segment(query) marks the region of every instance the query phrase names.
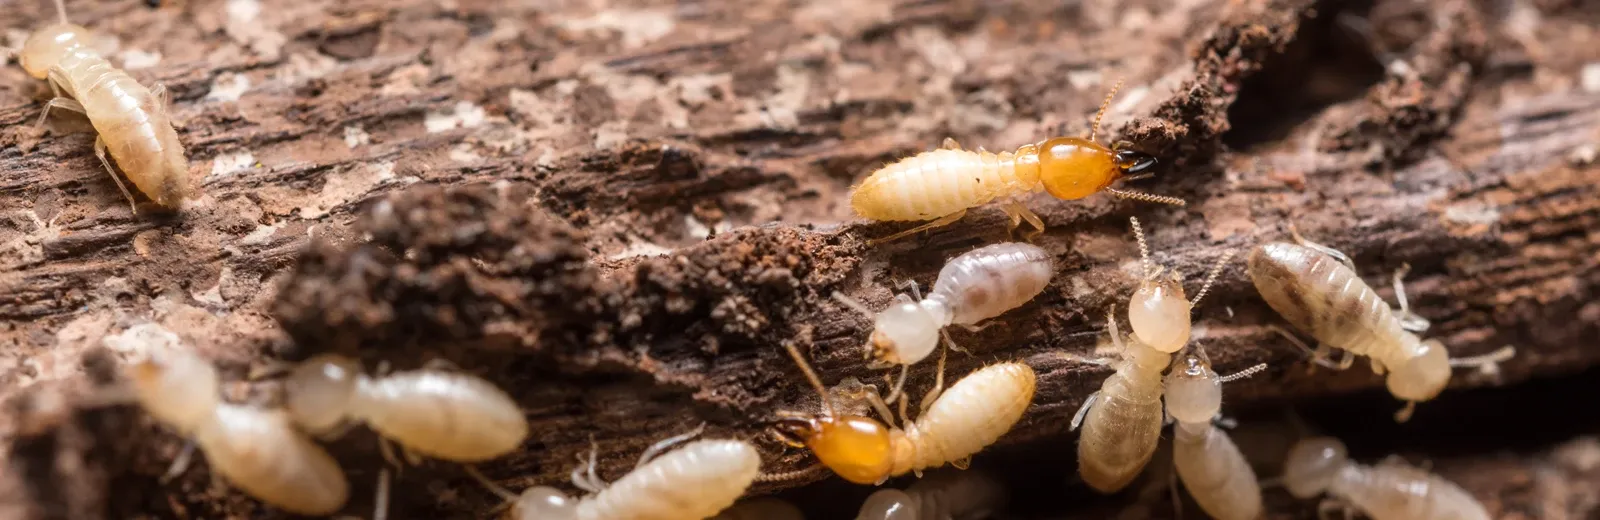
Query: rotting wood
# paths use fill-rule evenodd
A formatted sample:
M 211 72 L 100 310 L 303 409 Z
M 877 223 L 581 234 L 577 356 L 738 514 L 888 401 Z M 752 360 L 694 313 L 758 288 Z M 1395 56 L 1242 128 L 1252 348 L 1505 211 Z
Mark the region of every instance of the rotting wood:
M 677 20 L 671 33 L 630 47 L 624 34 L 559 27 L 559 20 L 599 16 L 582 5 L 546 13 L 417 2 L 354 2 L 333 11 L 299 5 L 263 15 L 289 42 L 277 56 L 251 54 L 221 31 L 222 2 L 187 2 L 183 12 L 146 12 L 126 1 L 121 11 L 93 10 L 73 15 L 93 29 L 114 25 L 125 46 L 162 49 L 164 62 L 144 72 L 172 85 L 183 136 L 204 179 L 202 202 L 182 217 L 133 218 L 89 151 L 88 134 L 41 136 L 29 129 L 40 90 L 11 68 L 0 74 L 0 207 L 7 211 L 0 235 L 0 341 L 18 364 L 0 374 L 9 396 L 24 384 L 72 377 L 82 351 L 139 323 L 154 322 L 225 365 L 235 380 L 261 359 L 343 348 L 406 368 L 440 355 L 509 387 L 531 416 L 535 443 L 485 470 L 518 486 L 562 481 L 595 428 L 605 476 L 620 476 L 646 444 L 706 421 L 713 435 L 755 436 L 774 409 L 815 404 L 777 344 L 792 339 L 808 346 L 825 380 L 877 377 L 859 368 L 868 321 L 826 298 L 836 288 L 881 308 L 897 280 L 929 282 L 947 257 L 1003 237 L 1002 214 L 986 208 L 937 233 L 868 251 L 859 240 L 900 229 L 894 225 L 834 225 L 848 218 L 843 196 L 851 178 L 892 157 L 930 146 L 945 135 L 995 148 L 1041 137 L 1050 122 L 1083 129 L 1105 83 L 1075 89 L 1059 76 L 1102 64 L 1057 52 L 1062 27 L 1009 26 L 1034 7 L 1020 3 L 931 2 L 887 10 L 887 17 L 780 9 L 800 27 L 774 30 L 710 3 L 697 14 L 648 11 Z M 1291 219 L 1309 236 L 1351 252 L 1375 288 L 1402 262 L 1412 263 L 1411 302 L 1455 353 L 1481 353 L 1510 342 L 1522 352 L 1504 371 L 1507 383 L 1600 364 L 1600 353 L 1579 346 L 1600 327 L 1595 303 L 1599 168 L 1567 163 L 1567 154 L 1600 137 L 1600 97 L 1555 91 L 1500 104 L 1473 97 L 1446 100 L 1450 112 L 1465 103 L 1447 138 L 1377 132 L 1383 152 L 1310 150 L 1287 140 L 1229 153 L 1221 144 L 1230 129 L 1264 122 L 1226 118 L 1251 75 L 1293 74 L 1264 68 L 1317 6 L 1307 2 L 1245 2 L 1188 8 L 1181 22 L 1216 27 L 1187 73 L 1135 67 L 1129 85 L 1150 87 L 1121 135 L 1177 164 L 1138 188 L 1190 199 L 1186 211 L 1093 198 L 1082 202 L 1028 201 L 1051 227 L 1039 243 L 1056 255 L 1062 272 L 1041 297 L 980 333 L 954 333 L 977 356 L 952 358 L 953 377 L 994 359 L 1025 359 L 1041 372 L 1040 395 L 1007 444 L 1055 438 L 1066 444 L 1065 421 L 1106 372 L 1053 359 L 1052 352 L 1086 353 L 1097 343 L 1104 309 L 1125 300 L 1133 281 L 1125 269 L 1135 256 L 1125 217 L 1142 217 L 1159 261 L 1199 274 L 1222 249 L 1282 238 Z M 125 412 L 78 411 L 17 425 L 18 413 L 0 414 L 13 436 L 11 468 L 29 468 L 21 509 L 89 512 L 105 497 L 114 518 L 136 514 L 245 515 L 259 507 L 237 494 L 214 492 L 202 467 L 166 487 L 153 481 L 181 445 L 147 424 L 127 433 Z M 1196 317 L 1219 371 L 1270 361 L 1270 374 L 1228 386 L 1229 407 L 1381 387 L 1366 370 L 1306 375 L 1287 346 L 1259 327 L 1275 321 L 1234 264 Z M 493 502 L 450 465 L 435 463 L 398 478 L 397 511 L 483 511 Z M 439 245 L 436 255 L 405 261 L 359 245 L 363 230 L 409 248 L 473 218 L 494 224 L 481 242 Z M 355 225 L 374 200 L 414 184 L 466 187 L 480 206 L 450 204 L 427 185 L 408 190 L 393 207 L 426 209 L 416 219 Z M 350 514 L 365 514 L 376 459 L 369 436 L 357 433 L 334 447 L 355 478 Z M 323 271 L 360 275 L 327 293 L 279 287 L 308 243 Z M 377 49 L 334 52 L 343 62 L 311 51 L 352 30 L 379 32 Z M 1106 63 L 1153 54 L 1163 68 L 1185 63 L 1173 49 L 1129 46 L 1103 50 Z M 137 35 L 174 20 L 195 21 L 161 37 L 221 48 L 216 57 Z M 765 442 L 774 472 L 802 468 L 810 459 Z M 252 79 L 237 102 L 207 97 L 234 74 Z M 373 301 L 399 298 L 417 314 L 367 314 Z M 1126 43 L 1126 31 L 1081 25 L 1069 30 Z M 1346 103 L 1303 125 L 1347 125 Z M 951 45 L 979 40 L 988 47 L 977 60 Z M 339 335 L 323 327 L 343 309 L 353 316 Z M 926 389 L 932 366 L 916 369 L 912 389 Z M 86 472 L 61 471 L 55 461 L 81 458 Z M 52 386 L 46 383 L 14 402 L 37 403 Z M 301 342 L 293 345 L 266 314 L 271 310 Z M 1064 7 L 1050 19 L 1089 25 Z M 341 271 L 364 253 L 372 270 Z M 1393 172 L 1364 167 L 1398 157 Z M 517 243 L 544 256 L 510 254 Z

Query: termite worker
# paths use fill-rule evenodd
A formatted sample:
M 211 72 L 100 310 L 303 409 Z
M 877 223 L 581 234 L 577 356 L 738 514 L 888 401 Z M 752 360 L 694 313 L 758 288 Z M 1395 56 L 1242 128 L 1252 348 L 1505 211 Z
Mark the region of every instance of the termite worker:
M 676 520 L 709 518 L 730 507 L 760 474 L 760 456 L 750 443 L 738 440 L 702 440 L 692 442 L 658 457 L 654 455 L 697 434 L 697 431 L 660 441 L 647 450 L 633 470 L 622 478 L 608 485 L 595 475 L 595 455 L 591 451 L 587 475 L 573 470 L 573 484 L 592 494 L 576 500 L 550 486 L 536 486 L 516 496 L 472 471 L 472 475 L 513 505 L 507 516 L 508 520 Z
M 855 520 L 974 520 L 992 518 L 1003 506 L 1007 497 L 1006 489 L 993 478 L 983 472 L 974 470 L 958 472 L 938 471 L 921 478 L 904 490 L 883 489 L 867 497 Z
M 1319 505 L 1319 514 L 1328 519 L 1332 511 L 1343 509 L 1349 518 L 1351 507 L 1375 520 L 1487 520 L 1491 517 L 1479 501 L 1460 487 L 1436 475 L 1409 465 L 1394 456 L 1374 466 L 1366 466 L 1349 461 L 1345 446 L 1339 440 L 1328 437 L 1303 439 L 1292 448 L 1286 461 L 1283 483 L 1290 493 L 1298 498 L 1307 499 L 1326 493 L 1332 496 Z
M 1447 386 L 1453 366 L 1469 366 L 1491 371 L 1515 353 L 1510 346 L 1482 356 L 1452 359 L 1438 340 L 1422 340 L 1414 333 L 1426 330 L 1429 323 L 1410 312 L 1401 281 L 1406 268 L 1396 271 L 1393 280 L 1400 317 L 1355 273 L 1353 264 L 1345 254 L 1305 239 L 1297 233 L 1292 233 L 1296 243 L 1274 242 L 1254 247 L 1248 259 L 1248 272 L 1262 298 L 1294 327 L 1310 334 L 1321 343 L 1314 352 L 1287 333 L 1283 335 L 1312 355 L 1317 364 L 1343 370 L 1349 367 L 1357 356 L 1369 356 L 1374 372 L 1386 375 L 1386 386 L 1395 397 L 1407 403 L 1396 415 L 1396 421 L 1407 421 L 1418 402 L 1433 399 Z M 1329 361 L 1335 347 L 1347 352 L 1338 364 Z
M 793 446 L 809 448 L 823 464 L 848 481 L 860 484 L 879 484 L 891 477 L 950 464 L 964 469 L 970 457 L 996 441 L 1018 421 L 1032 401 L 1036 383 L 1036 374 L 1026 363 L 1008 362 L 988 366 L 962 378 L 925 407 L 915 422 L 904 419 L 905 400 L 900 400 L 903 429 L 885 425 L 870 417 L 837 414 L 824 386 L 793 344 L 784 346 L 822 399 L 825 409 L 822 415 L 785 413 L 775 426 L 785 441 Z M 888 420 L 888 409 L 875 392 L 866 396 Z M 939 371 L 942 375 L 944 358 L 941 354 Z
M 39 124 L 43 125 L 52 107 L 85 114 L 98 134 L 94 147 L 95 153 L 137 214 L 137 205 L 110 162 L 112 158 L 135 186 L 158 204 L 169 209 L 179 209 L 190 191 L 187 158 L 168 114 L 169 105 L 163 85 L 149 90 L 123 71 L 114 67 L 92 47 L 90 30 L 67 22 L 63 0 L 55 0 L 61 21 L 34 32 L 25 42 L 18 55 L 21 66 L 34 78 L 47 81 L 54 95 L 40 115 Z
M 1174 420 L 1173 457 L 1178 476 L 1189 493 L 1208 515 L 1218 520 L 1253 520 L 1260 517 L 1263 509 L 1261 489 L 1253 470 L 1229 435 L 1213 424 L 1221 409 L 1221 384 L 1249 376 L 1266 368 L 1261 364 L 1225 377 L 1219 376 L 1213 369 L 1203 350 L 1192 348 L 1165 377 L 1165 401 L 1168 415 Z
M 1005 198 L 1002 208 L 1010 217 L 1012 231 L 1025 220 L 1042 233 L 1044 221 L 1016 200 L 1042 190 L 1059 199 L 1076 201 L 1103 190 L 1118 197 L 1183 206 L 1183 199 L 1118 190 L 1109 186 L 1122 177 L 1149 172 L 1158 161 L 1154 156 L 1119 146 L 1110 149 L 1094 141 L 1102 118 L 1117 89 L 1113 89 L 1097 114 L 1089 137 L 1054 137 L 1037 143 L 1024 145 L 1012 152 L 965 151 L 952 139 L 946 139 L 941 149 L 921 153 L 878 169 L 851 190 L 851 206 L 858 216 L 877 221 L 932 221 L 872 242 L 885 242 L 958 221 L 971 208 Z
M 429 369 L 400 372 L 374 378 L 367 377 L 356 360 L 334 355 L 319 355 L 296 366 L 285 382 L 286 407 L 297 424 L 313 434 L 322 435 L 337 431 L 349 420 L 362 421 L 385 438 L 392 439 L 411 452 L 456 462 L 479 462 L 506 454 L 519 447 L 528 434 L 528 424 L 519 407 L 503 391 L 486 381 L 470 375 Z
M 1116 492 L 1130 483 L 1148 463 L 1157 446 L 1162 424 L 1162 372 L 1170 365 L 1171 357 L 1187 343 L 1191 328 L 1190 309 L 1204 297 L 1232 251 L 1225 252 L 1193 301 L 1186 299 L 1180 275 L 1151 264 L 1147 245 L 1137 219 L 1130 219 L 1140 250 L 1143 275 L 1140 286 L 1130 301 L 1128 316 L 1134 332 L 1124 343 L 1114 317 L 1107 315 L 1108 328 L 1113 343 L 1122 355 L 1115 364 L 1116 372 L 1106 379 L 1100 390 L 1089 396 L 1072 420 L 1071 430 L 1082 428 L 1078 444 L 1079 474 L 1086 484 L 1102 493 Z
M 877 313 L 867 355 L 881 363 L 902 365 L 902 374 L 886 402 L 893 403 L 899 395 L 906 375 L 905 368 L 929 356 L 938 344 L 944 327 L 951 325 L 972 326 L 1024 304 L 1042 292 L 1049 283 L 1054 270 L 1051 256 L 1040 247 L 1023 243 L 999 243 L 978 248 L 953 258 L 941 269 L 930 293 L 924 299 L 911 284 L 916 299 L 901 293 L 889 308 Z M 865 315 L 874 316 L 864 305 L 840 293 L 833 293 L 836 299 Z M 937 384 L 923 400 L 935 399 L 942 389 Z
M 210 364 L 189 352 L 155 352 L 147 359 L 129 366 L 127 373 L 137 401 L 154 418 L 192 439 L 206 457 L 212 470 L 248 494 L 284 510 L 298 514 L 320 516 L 331 514 L 342 508 L 348 497 L 348 484 L 340 467 L 325 451 L 296 430 L 283 412 L 220 402 L 218 374 Z

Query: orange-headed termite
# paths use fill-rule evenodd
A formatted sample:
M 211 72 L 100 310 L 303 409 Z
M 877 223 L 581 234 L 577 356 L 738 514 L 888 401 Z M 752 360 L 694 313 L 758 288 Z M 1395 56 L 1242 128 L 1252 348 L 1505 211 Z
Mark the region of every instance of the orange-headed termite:
M 503 455 L 516 449 L 528 435 L 528 424 L 519 407 L 503 391 L 486 381 L 467 374 L 428 369 L 401 372 L 373 378 L 366 376 L 355 360 L 335 355 L 320 355 L 297 365 L 285 381 L 286 407 L 295 421 L 308 431 L 320 435 L 335 431 L 349 420 L 364 422 L 384 437 L 393 440 L 411 452 L 456 462 L 479 462 Z
M 1193 346 L 1164 379 L 1166 411 L 1174 421 L 1173 458 L 1178 476 L 1189 493 L 1208 515 L 1218 520 L 1254 520 L 1262 515 L 1262 494 L 1255 473 L 1229 435 L 1213 424 L 1221 410 L 1221 384 L 1249 376 L 1265 368 L 1263 363 L 1223 378 L 1214 372 L 1203 350 Z
M 152 351 L 149 358 L 130 366 L 127 371 L 136 400 L 153 417 L 192 439 L 206 457 L 211 469 L 248 494 L 284 510 L 303 515 L 328 515 L 342 508 L 348 497 L 348 484 L 340 467 L 325 451 L 298 431 L 283 412 L 225 403 L 220 399 L 218 375 L 211 365 L 188 351 Z M 180 461 L 172 475 L 185 464 Z
M 905 400 L 900 400 L 903 429 L 885 425 L 870 417 L 837 414 L 824 386 L 792 343 L 784 346 L 821 397 L 826 409 L 821 415 L 785 413 L 775 426 L 790 445 L 809 448 L 823 464 L 848 481 L 860 484 L 878 484 L 891 477 L 950 464 L 964 469 L 972 456 L 997 440 L 1019 420 L 1032 401 L 1036 382 L 1035 372 L 1026 363 L 1008 362 L 987 366 L 962 378 L 925 407 L 915 422 L 904 419 Z M 889 411 L 875 391 L 867 397 L 887 420 Z M 944 354 L 941 354 L 938 371 L 943 376 Z
M 1357 356 L 1370 356 L 1374 372 L 1386 375 L 1386 385 L 1393 396 L 1407 403 L 1396 415 L 1396 421 L 1407 421 L 1418 402 L 1430 400 L 1442 392 L 1451 377 L 1452 367 L 1467 366 L 1490 372 L 1515 353 L 1510 346 L 1482 356 L 1452 359 L 1438 340 L 1421 340 L 1416 333 L 1426 330 L 1428 322 L 1410 312 L 1401 281 L 1406 269 L 1397 270 L 1392 281 L 1400 304 L 1399 316 L 1355 273 L 1353 264 L 1344 253 L 1309 241 L 1294 232 L 1295 243 L 1275 242 L 1257 246 L 1248 257 L 1248 272 L 1263 299 L 1297 329 L 1309 333 L 1321 343 L 1315 352 L 1284 331 L 1278 331 L 1312 356 L 1317 364 L 1343 370 L 1349 367 Z M 1340 363 L 1329 362 L 1335 348 L 1346 351 Z
M 1108 94 L 1087 137 L 1054 137 L 1038 143 L 1024 145 L 1012 152 L 965 151 L 952 139 L 946 139 L 941 149 L 920 153 L 876 170 L 851 190 L 851 205 L 858 216 L 878 221 L 933 221 L 874 241 L 883 242 L 952 223 L 963 217 L 968 209 L 1002 199 L 1014 230 L 1024 219 L 1042 233 L 1045 223 L 1016 199 L 1042 190 L 1059 199 L 1076 200 L 1104 191 L 1120 197 L 1182 206 L 1183 199 L 1117 190 L 1109 186 L 1121 177 L 1148 172 L 1157 163 L 1155 156 L 1121 147 L 1108 148 L 1094 141 L 1101 119 L 1112 97 Z
M 1479 501 L 1460 487 L 1436 475 L 1410 465 L 1395 457 L 1386 459 L 1375 466 L 1366 466 L 1349 461 L 1344 443 L 1331 437 L 1318 437 L 1300 440 L 1291 450 L 1286 461 L 1283 483 L 1290 493 L 1298 498 L 1307 499 L 1326 493 L 1331 496 L 1318 507 L 1322 518 L 1330 518 L 1332 512 L 1343 509 L 1349 518 L 1352 509 L 1358 510 L 1374 520 L 1487 520 L 1491 517 Z
M 676 520 L 709 518 L 730 507 L 760 475 L 760 456 L 749 442 L 738 440 L 701 440 L 692 442 L 658 457 L 654 455 L 699 433 L 699 430 L 658 442 L 643 454 L 634 470 L 615 482 L 607 484 L 595 475 L 595 454 L 591 451 L 586 474 L 577 469 L 573 471 L 573 484 L 590 493 L 587 497 L 575 499 L 552 487 L 540 486 L 529 488 L 519 495 L 514 495 L 488 480 L 474 470 L 468 471 L 493 491 L 511 502 L 508 519 L 523 520 Z
M 1030 244 L 1007 242 L 980 247 L 951 259 L 940 271 L 930 294 L 925 298 L 911 285 L 915 298 L 900 293 L 892 306 L 874 315 L 862 304 L 840 293 L 833 293 L 836 299 L 876 320 L 867 355 L 881 363 L 902 365 L 902 374 L 886 401 L 892 404 L 900 394 L 908 366 L 922 360 L 932 353 L 939 341 L 944 327 L 952 324 L 970 327 L 1022 305 L 1042 292 L 1049 282 L 1054 270 L 1051 256 L 1041 248 Z M 936 398 L 943 389 L 936 387 L 924 397 L 925 402 Z
M 53 107 L 85 114 L 98 134 L 94 147 L 96 154 L 137 213 L 133 198 L 111 165 L 112 158 L 135 186 L 159 205 L 172 209 L 179 209 L 190 190 L 186 155 L 168 114 L 169 105 L 163 85 L 149 90 L 123 71 L 114 67 L 93 48 L 90 30 L 67 22 L 63 0 L 55 0 L 61 21 L 35 32 L 27 39 L 18 55 L 21 66 L 34 78 L 47 81 L 55 97 L 48 102 L 39 119 L 41 126 Z
M 1080 477 L 1091 487 L 1105 494 L 1120 490 L 1133 480 L 1148 463 L 1156 448 L 1162 424 L 1162 373 L 1170 363 L 1172 355 L 1187 343 L 1191 326 L 1190 311 L 1205 295 L 1232 251 L 1226 252 L 1207 278 L 1203 287 L 1193 301 L 1186 300 L 1178 273 L 1152 266 L 1144 236 L 1136 218 L 1130 221 L 1140 248 L 1143 278 L 1129 305 L 1129 316 L 1134 332 L 1124 343 L 1113 316 L 1106 317 L 1111 339 L 1121 353 L 1121 360 L 1115 363 L 1116 372 L 1106 379 L 1100 390 L 1088 397 L 1072 421 L 1071 429 L 1082 428 L 1078 445 Z

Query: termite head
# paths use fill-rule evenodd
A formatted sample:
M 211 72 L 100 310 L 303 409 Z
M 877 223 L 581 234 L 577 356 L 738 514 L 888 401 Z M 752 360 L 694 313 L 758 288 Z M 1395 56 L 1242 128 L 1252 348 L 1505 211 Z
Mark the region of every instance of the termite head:
M 1120 177 L 1123 171 L 1112 151 L 1104 146 L 1087 139 L 1076 137 L 1056 137 L 1034 145 L 1042 183 L 1047 192 L 1057 198 L 1067 200 L 1081 199 L 1104 189 Z
M 315 433 L 331 431 L 342 423 L 362 374 L 361 367 L 355 360 L 335 355 L 319 355 L 299 364 L 290 374 L 285 382 L 285 406 L 296 423 L 308 431 Z
M 1346 464 L 1348 460 L 1346 448 L 1339 440 L 1329 437 L 1317 437 L 1300 440 L 1290 451 L 1285 464 L 1284 485 L 1291 494 L 1298 498 L 1304 499 L 1317 496 L 1329 487 L 1339 472 Z
M 1165 378 L 1165 396 L 1167 413 L 1180 423 L 1206 423 L 1220 413 L 1221 399 L 1220 379 L 1206 359 L 1192 352 L 1183 357 L 1178 366 L 1174 367 Z
M 1386 378 L 1386 385 L 1392 394 L 1399 399 L 1415 402 L 1428 401 L 1443 391 L 1451 376 L 1452 369 L 1444 346 L 1436 340 L 1428 340 L 1421 343 L 1417 350 L 1419 354 L 1409 358 L 1397 365 L 1387 367 L 1390 371 Z
M 1179 275 L 1175 272 L 1162 273 L 1158 270 L 1146 276 L 1130 300 L 1128 318 L 1134 334 L 1140 341 L 1161 352 L 1175 353 L 1188 343 L 1191 333 L 1191 304 L 1187 299 Z
M 903 300 L 876 314 L 874 331 L 871 336 L 871 355 L 876 359 L 896 364 L 913 364 L 927 357 L 937 346 L 942 325 L 934 310 L 920 303 Z
M 923 518 L 919 501 L 915 499 L 905 491 L 897 489 L 882 489 L 869 496 L 863 504 L 857 518 L 859 520 L 914 520 Z
M 576 502 L 557 489 L 547 486 L 537 486 L 523 491 L 517 498 L 512 510 L 510 518 L 565 519 L 576 518 Z
M 130 365 L 126 372 L 140 404 L 151 416 L 186 433 L 200 423 L 207 414 L 213 413 L 219 404 L 219 379 L 213 366 L 193 353 L 174 351 L 152 351 L 146 359 Z
M 65 23 L 58 23 L 33 32 L 24 43 L 18 61 L 30 76 L 42 80 L 47 78 L 49 70 L 54 67 L 71 51 L 92 44 L 90 30 L 78 25 Z
M 807 447 L 814 453 L 820 462 L 848 481 L 860 484 L 875 484 L 886 478 L 893 468 L 893 455 L 888 427 L 868 417 L 845 415 L 839 416 L 821 415 L 806 417 L 786 417 L 779 420 L 773 427 L 786 442 Z

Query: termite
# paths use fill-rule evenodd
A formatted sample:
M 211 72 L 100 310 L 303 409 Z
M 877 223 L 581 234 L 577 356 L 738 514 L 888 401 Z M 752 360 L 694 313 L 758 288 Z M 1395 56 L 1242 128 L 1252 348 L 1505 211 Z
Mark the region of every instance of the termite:
M 295 366 L 284 385 L 286 407 L 298 425 L 317 436 L 332 433 L 351 420 L 363 422 L 385 438 L 393 440 L 412 453 L 458 462 L 478 462 L 504 455 L 519 447 L 528 434 L 528 424 L 519 407 L 506 393 L 487 381 L 467 374 L 429 369 L 406 371 L 372 378 L 365 375 L 357 361 L 342 356 L 325 354 L 314 357 Z
M 804 520 L 804 516 L 798 508 L 789 502 L 768 496 L 739 502 L 732 507 L 715 516 L 710 520 Z
M 1422 340 L 1415 334 L 1426 330 L 1429 322 L 1410 312 L 1402 282 L 1407 266 L 1396 271 L 1393 278 L 1399 316 L 1354 272 L 1354 265 L 1344 253 L 1307 240 L 1292 231 L 1296 243 L 1274 242 L 1254 247 L 1248 259 L 1248 273 L 1265 301 L 1296 328 L 1309 333 L 1321 343 L 1315 352 L 1286 331 L 1277 330 L 1313 357 L 1317 364 L 1343 370 L 1352 365 L 1356 356 L 1369 356 L 1374 373 L 1386 374 L 1386 386 L 1395 397 L 1407 403 L 1394 417 L 1401 422 L 1408 420 L 1418 402 L 1430 400 L 1444 390 L 1451 376 L 1452 367 L 1467 366 L 1490 372 L 1515 353 L 1510 346 L 1482 356 L 1451 359 L 1442 343 L 1436 340 Z M 1346 351 L 1340 363 L 1329 362 L 1335 348 Z
M 1051 256 L 1041 248 L 1030 244 L 1009 242 L 980 247 L 953 258 L 941 269 L 930 293 L 925 299 L 912 283 L 913 298 L 902 293 L 897 296 L 894 304 L 874 316 L 863 304 L 840 293 L 834 293 L 835 299 L 875 320 L 875 325 L 866 355 L 881 364 L 901 364 L 902 374 L 886 402 L 893 403 L 900 394 L 908 366 L 922 360 L 934 351 L 946 326 L 957 325 L 972 328 L 977 324 L 1024 304 L 1042 292 L 1049 283 L 1054 270 Z M 942 389 L 935 386 L 925 397 L 925 401 L 935 399 Z M 947 344 L 954 345 L 945 335 Z
M 1122 359 L 1114 363 L 1116 371 L 1103 382 L 1102 388 L 1088 397 L 1071 422 L 1071 430 L 1082 428 L 1078 444 L 1079 474 L 1086 484 L 1101 493 L 1112 493 L 1128 485 L 1148 463 L 1156 448 L 1162 424 L 1162 373 L 1170 364 L 1172 356 L 1187 343 L 1191 328 L 1190 312 L 1209 290 L 1232 251 L 1226 251 L 1208 276 L 1202 288 L 1193 300 L 1186 300 L 1180 274 L 1152 265 L 1147 244 L 1137 219 L 1130 219 L 1140 250 L 1143 275 L 1140 286 L 1131 299 L 1128 314 L 1134 333 L 1125 342 L 1118 329 L 1115 318 L 1108 313 L 1107 320 L 1111 339 Z
M 733 505 L 760 473 L 760 456 L 752 444 L 741 440 L 701 440 L 692 442 L 658 457 L 653 456 L 698 434 L 699 430 L 661 441 L 646 450 L 633 470 L 622 478 L 608 485 L 595 475 L 595 453 L 591 451 L 586 474 L 577 469 L 573 471 L 573 484 L 591 494 L 577 500 L 550 486 L 531 487 L 519 495 L 513 495 L 469 467 L 469 473 L 494 492 L 513 504 L 506 518 L 518 520 L 669 520 L 702 519 L 714 516 Z
M 991 518 L 1004 506 L 1007 494 L 1005 488 L 993 478 L 981 471 L 941 472 L 930 473 L 903 490 L 889 488 L 876 491 L 866 499 L 855 520 L 973 520 Z
M 340 467 L 325 451 L 298 431 L 283 412 L 225 403 L 220 399 L 218 374 L 211 365 L 190 352 L 152 352 L 149 358 L 129 366 L 127 372 L 136 400 L 152 417 L 190 438 L 206 457 L 212 470 L 249 495 L 287 511 L 303 515 L 324 516 L 340 510 L 348 499 L 348 484 Z M 188 459 L 181 456 L 170 475 L 177 475 Z
M 125 72 L 113 66 L 92 47 L 92 32 L 85 28 L 68 22 L 63 0 L 54 0 L 61 20 L 35 32 L 27 39 L 18 55 L 20 64 L 31 77 L 47 81 L 55 97 L 46 103 L 37 123 L 43 125 L 51 109 L 56 108 L 85 114 L 98 134 L 94 147 L 95 152 L 137 215 L 137 204 L 111 164 L 112 158 L 135 186 L 158 204 L 169 209 L 179 209 L 190 190 L 186 155 L 168 113 L 169 103 L 163 84 L 148 90 Z
M 999 199 L 1010 220 L 1009 230 L 1014 230 L 1024 219 L 1041 233 L 1045 228 L 1043 220 L 1017 200 L 1042 190 L 1061 200 L 1078 200 L 1102 191 L 1124 198 L 1182 206 L 1186 204 L 1182 199 L 1114 189 L 1109 186 L 1122 177 L 1145 174 L 1158 163 L 1154 156 L 1119 145 L 1109 148 L 1094 141 L 1102 118 L 1116 91 L 1115 87 L 1097 112 L 1089 137 L 1053 137 L 1037 143 L 1024 145 L 1012 152 L 965 151 L 954 139 L 946 138 L 941 149 L 921 153 L 878 169 L 851 190 L 851 205 L 858 216 L 877 221 L 932 221 L 874 241 L 880 243 L 956 222 L 964 216 L 967 210 Z
M 1332 437 L 1316 437 L 1301 440 L 1290 451 L 1286 461 L 1283 483 L 1289 492 L 1297 498 L 1308 499 L 1326 493 L 1332 496 L 1320 503 L 1319 512 L 1323 518 L 1329 518 L 1332 511 L 1343 509 L 1348 517 L 1351 507 L 1376 520 L 1487 520 L 1491 517 L 1479 501 L 1457 485 L 1429 472 L 1412 466 L 1397 457 L 1391 456 L 1375 466 L 1366 466 L 1349 461 L 1344 443 Z
M 1253 520 L 1260 517 L 1263 510 L 1261 488 L 1253 470 L 1229 435 L 1214 425 L 1221 412 L 1221 384 L 1250 376 L 1266 368 L 1266 364 L 1259 364 L 1240 372 L 1224 377 L 1215 372 L 1202 349 L 1192 348 L 1166 376 L 1164 383 L 1167 414 L 1174 420 L 1173 457 L 1178 476 L 1189 493 L 1207 514 L 1219 520 Z
M 792 343 L 784 347 L 822 399 L 825 408 L 822 414 L 783 413 L 775 425 L 780 437 L 791 446 L 809 448 L 820 462 L 848 481 L 860 484 L 879 484 L 891 477 L 950 464 L 965 470 L 971 456 L 995 442 L 1017 422 L 1031 403 L 1036 383 L 1036 374 L 1026 363 L 1006 362 L 988 366 L 967 375 L 931 402 L 925 402 L 922 412 L 915 421 L 905 420 L 905 399 L 900 400 L 903 429 L 863 416 L 839 414 L 819 378 Z M 886 419 L 892 421 L 887 408 L 874 390 L 866 396 Z M 942 378 L 945 356 L 941 354 L 938 373 Z

